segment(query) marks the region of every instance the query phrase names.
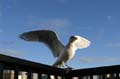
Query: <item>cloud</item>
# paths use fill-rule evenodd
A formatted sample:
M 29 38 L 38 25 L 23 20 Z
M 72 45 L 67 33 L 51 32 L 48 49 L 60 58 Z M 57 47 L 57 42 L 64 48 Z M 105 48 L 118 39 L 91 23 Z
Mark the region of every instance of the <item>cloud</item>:
M 102 28 L 98 30 L 97 31 L 96 35 L 97 33 L 97 38 L 96 36 L 97 40 L 99 40 L 103 39 L 103 38 L 105 34 L 106 30 L 107 29 Z
M 115 42 L 113 43 L 113 42 L 105 45 L 106 47 L 117 48 L 115 47 L 120 48 L 120 42 Z
M 2 31 L 4 30 L 0 29 L 0 33 L 4 32 Z
M 68 20 L 64 19 L 50 19 L 45 21 L 44 21 L 40 23 L 40 27 L 41 26 L 51 29 L 62 29 L 69 26 L 71 24 Z
M 17 1 L 19 0 L 6 0 L 5 4 L 4 2 L 3 2 L 5 6 L 0 7 L 5 9 L 3 10 L 7 10 L 16 6 L 14 5 L 17 5 Z
M 58 18 L 54 18 L 50 19 L 52 18 L 48 19 L 42 19 L 35 16 L 29 16 L 29 18 L 27 22 L 24 26 L 26 26 L 31 29 L 29 29 L 29 30 L 33 29 L 31 30 L 36 30 L 40 29 L 38 30 L 43 29 L 47 29 L 59 32 L 61 32 L 62 29 L 64 31 L 62 32 L 67 32 L 69 29 L 68 28 L 72 26 L 71 20 L 70 22 L 68 19 L 60 18 L 62 19 Z M 67 33 L 63 33 L 65 34 Z
M 0 10 L 0 24 L 2 23 L 2 11 Z M 2 30 L 0 29 L 0 32 L 2 32 Z M 0 8 L 1 9 L 1 8 Z
M 92 30 L 92 28 L 87 26 L 83 26 L 85 27 L 79 27 L 79 30 Z
M 55 31 L 58 35 L 61 34 L 59 35 L 69 36 L 72 24 L 69 20 L 65 19 L 50 19 L 46 20 L 40 23 L 41 24 L 37 27 L 41 29 L 46 29 Z M 62 31 L 61 32 L 61 30 L 62 30 Z
M 0 53 L 3 54 L 11 56 L 19 56 L 23 54 L 23 52 L 17 50 L 11 49 L 0 49 Z
M 56 0 L 60 3 L 65 3 L 69 0 Z
M 100 58 L 96 57 L 82 57 L 81 56 L 80 61 L 88 63 L 100 63 L 101 62 L 102 63 L 113 62 L 119 59 L 115 58 L 109 57 L 98 57 Z
M 111 20 L 112 18 L 112 16 L 107 16 L 107 20 Z
M 15 41 L 0 41 L 0 44 L 3 45 L 11 45 L 15 44 Z
M 2 16 L 2 12 L 0 12 L 0 18 Z
M 62 27 L 68 25 L 69 25 L 70 22 L 66 19 L 52 18 L 54 19 L 44 19 L 38 18 L 34 16 L 30 16 L 28 22 L 25 24 L 28 26 L 34 26 L 47 27 Z
M 2 15 L 2 7 L 0 5 L 0 18 Z

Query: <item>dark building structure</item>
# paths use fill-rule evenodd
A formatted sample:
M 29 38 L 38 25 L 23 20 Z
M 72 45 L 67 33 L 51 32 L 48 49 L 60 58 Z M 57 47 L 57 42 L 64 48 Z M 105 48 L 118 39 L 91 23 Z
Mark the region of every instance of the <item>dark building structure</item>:
M 68 72 L 67 72 L 63 69 L 58 68 L 49 66 L 47 65 L 42 64 L 30 61 L 29 61 L 22 59 L 17 58 L 4 55 L 0 54 L 0 79 L 120 79 L 120 65 L 109 66 L 93 68 L 84 69 L 72 70 Z

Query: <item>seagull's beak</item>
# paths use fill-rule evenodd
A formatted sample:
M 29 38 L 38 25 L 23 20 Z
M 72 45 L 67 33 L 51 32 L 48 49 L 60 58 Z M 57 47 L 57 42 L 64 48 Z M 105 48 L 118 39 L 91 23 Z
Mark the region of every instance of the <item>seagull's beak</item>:
M 92 45 L 91 44 L 90 40 L 89 42 L 88 40 L 88 46 Z
M 91 45 L 91 41 L 88 40 L 84 38 L 82 38 L 82 40 L 80 42 L 80 48 L 86 48 L 90 46 Z

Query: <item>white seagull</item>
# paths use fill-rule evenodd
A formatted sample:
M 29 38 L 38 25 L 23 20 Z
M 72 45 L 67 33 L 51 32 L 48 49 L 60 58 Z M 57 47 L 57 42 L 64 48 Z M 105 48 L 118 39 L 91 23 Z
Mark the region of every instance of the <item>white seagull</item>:
M 76 50 L 78 49 L 87 48 L 90 44 L 91 42 L 85 38 L 82 37 L 77 35 L 73 36 L 71 36 L 67 45 L 65 46 L 61 43 L 57 35 L 54 31 L 48 30 L 34 30 L 36 31 L 25 32 L 20 35 L 20 38 L 26 40 L 24 41 L 29 41 L 42 42 L 46 44 L 50 49 L 51 50 L 53 55 L 55 56 L 53 57 L 57 57 L 57 59 L 55 63 L 52 65 L 55 67 L 62 67 L 66 66 L 69 67 L 66 63 L 74 57 L 75 53 Z

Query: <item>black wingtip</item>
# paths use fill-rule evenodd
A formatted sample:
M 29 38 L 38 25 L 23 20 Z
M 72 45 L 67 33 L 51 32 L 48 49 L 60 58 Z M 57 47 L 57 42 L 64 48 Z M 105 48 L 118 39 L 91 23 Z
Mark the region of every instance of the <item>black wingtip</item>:
M 25 40 L 23 33 L 21 34 L 19 34 L 19 38 L 23 40 Z
M 28 40 L 26 38 L 27 33 L 25 32 L 20 34 L 19 33 L 19 38 L 24 40 Z

